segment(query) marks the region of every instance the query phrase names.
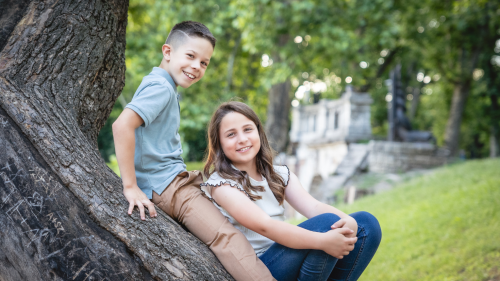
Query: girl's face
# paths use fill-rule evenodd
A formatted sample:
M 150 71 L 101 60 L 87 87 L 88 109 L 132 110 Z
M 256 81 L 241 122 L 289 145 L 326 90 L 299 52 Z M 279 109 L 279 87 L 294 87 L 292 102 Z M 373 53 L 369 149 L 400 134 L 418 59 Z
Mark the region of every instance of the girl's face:
M 260 138 L 256 124 L 242 114 L 234 112 L 227 113 L 221 121 L 219 131 L 219 137 L 222 149 L 227 158 L 236 166 L 255 163 L 255 158 L 261 147 Z

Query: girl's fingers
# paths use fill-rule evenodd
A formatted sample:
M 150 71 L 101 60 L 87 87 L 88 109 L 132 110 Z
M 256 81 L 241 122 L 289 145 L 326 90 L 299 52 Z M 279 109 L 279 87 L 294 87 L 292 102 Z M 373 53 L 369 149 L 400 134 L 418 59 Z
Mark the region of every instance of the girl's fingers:
M 343 235 L 348 235 L 353 233 L 353 231 L 351 229 L 347 228 L 339 228 L 335 230 L 339 232 L 338 233 L 342 234 Z
M 333 229 L 338 228 L 342 228 L 346 223 L 346 221 L 342 219 L 334 223 L 331 227 Z

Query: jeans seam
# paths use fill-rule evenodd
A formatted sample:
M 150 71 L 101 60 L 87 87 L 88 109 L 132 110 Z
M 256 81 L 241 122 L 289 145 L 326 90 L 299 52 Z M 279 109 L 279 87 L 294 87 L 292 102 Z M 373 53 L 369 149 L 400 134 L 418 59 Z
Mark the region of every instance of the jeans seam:
M 279 253 L 275 254 L 273 258 L 267 262 L 265 263 L 266 267 L 271 264 L 280 256 L 284 253 L 286 249 L 282 249 Z
M 321 271 L 321 276 L 323 276 L 325 268 L 330 257 L 331 256 L 327 254 L 326 260 L 324 260 L 323 267 Z
M 363 237 L 362 243 L 358 252 L 355 262 L 354 262 L 352 267 L 346 279 L 347 280 L 349 280 L 358 262 L 361 255 L 362 250 L 363 252 L 364 245 L 366 241 L 366 233 L 363 227 L 361 225 L 360 228 L 363 233 Z
M 327 263 L 328 259 L 329 261 L 330 255 L 327 255 L 326 261 L 324 258 L 323 261 L 323 267 L 321 268 L 321 272 L 320 276 L 323 276 L 325 268 L 328 262 Z M 299 275 L 300 277 L 300 272 Z M 303 264 L 302 265 L 303 267 Z

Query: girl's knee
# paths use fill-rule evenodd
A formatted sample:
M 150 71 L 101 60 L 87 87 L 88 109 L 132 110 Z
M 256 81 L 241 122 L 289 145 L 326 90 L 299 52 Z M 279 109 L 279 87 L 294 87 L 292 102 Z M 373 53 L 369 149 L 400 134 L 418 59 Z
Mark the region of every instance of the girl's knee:
M 340 218 L 340 217 L 335 214 L 331 213 L 323 213 L 325 214 L 321 214 L 315 217 L 320 218 L 323 220 L 330 221 L 328 222 L 333 222 L 333 223 L 341 219 Z
M 362 227 L 374 236 L 379 237 L 380 240 L 381 238 L 381 228 L 379 223 L 376 217 L 369 213 L 364 211 L 360 211 L 352 214 L 350 214 L 356 221 L 359 224 L 357 225 Z
M 299 224 L 300 227 L 310 230 L 318 232 L 326 232 L 330 230 L 331 230 L 331 226 L 341 218 L 336 215 L 331 213 L 324 213 L 311 218 L 303 223 Z

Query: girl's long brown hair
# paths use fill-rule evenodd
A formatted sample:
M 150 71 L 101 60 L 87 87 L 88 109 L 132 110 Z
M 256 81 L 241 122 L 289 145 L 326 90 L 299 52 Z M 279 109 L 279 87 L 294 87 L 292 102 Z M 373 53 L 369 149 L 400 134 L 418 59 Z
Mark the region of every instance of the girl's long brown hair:
M 235 170 L 231 165 L 231 161 L 223 154 L 219 136 L 220 124 L 224 116 L 231 112 L 240 113 L 252 121 L 256 125 L 260 138 L 261 146 L 259 151 L 256 156 L 256 160 L 257 172 L 261 174 L 266 178 L 270 188 L 280 205 L 283 203 L 284 199 L 285 186 L 284 179 L 274 171 L 273 164 L 273 158 L 274 152 L 270 146 L 260 121 L 255 112 L 247 105 L 241 102 L 231 101 L 220 105 L 213 115 L 209 124 L 208 131 L 208 151 L 205 158 L 205 164 L 203 173 L 205 177 L 209 178 L 215 171 L 223 178 L 233 180 L 241 184 L 244 189 L 249 195 L 253 201 L 263 198 L 252 193 L 251 191 L 264 191 L 263 186 L 256 187 L 251 184 L 248 174 L 244 171 Z

